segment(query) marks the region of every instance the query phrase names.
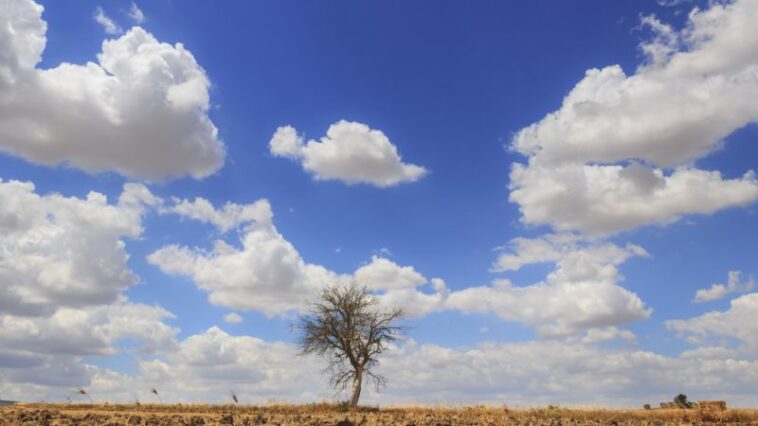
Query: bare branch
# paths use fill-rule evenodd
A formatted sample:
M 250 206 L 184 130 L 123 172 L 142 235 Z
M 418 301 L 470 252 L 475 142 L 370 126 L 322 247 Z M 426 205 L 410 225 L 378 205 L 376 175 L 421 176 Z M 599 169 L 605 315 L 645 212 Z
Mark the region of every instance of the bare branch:
M 346 285 L 337 284 L 324 287 L 318 301 L 309 304 L 309 314 L 300 317 L 295 327 L 299 334 L 299 343 L 302 354 L 315 354 L 329 359 L 327 370 L 330 374 L 330 382 L 334 388 L 344 389 L 352 383 L 353 389 L 352 405 L 357 404 L 364 372 L 372 379 L 377 389 L 385 383 L 385 379 L 372 370 L 377 363 L 377 357 L 387 349 L 389 344 L 401 339 L 405 332 L 405 328 L 393 325 L 404 316 L 402 310 L 396 309 L 385 312 L 378 308 L 378 301 L 365 286 L 353 282 Z

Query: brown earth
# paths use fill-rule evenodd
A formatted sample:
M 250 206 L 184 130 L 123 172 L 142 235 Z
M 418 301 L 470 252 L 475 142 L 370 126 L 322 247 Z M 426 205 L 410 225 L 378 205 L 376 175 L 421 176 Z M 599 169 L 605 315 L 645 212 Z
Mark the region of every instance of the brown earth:
M 131 425 L 162 426 L 259 425 L 332 425 L 338 426 L 379 425 L 429 426 L 476 425 L 672 425 L 742 424 L 758 425 L 758 410 L 729 409 L 724 411 L 671 409 L 637 410 L 588 410 L 555 408 L 535 409 L 512 409 L 482 406 L 453 408 L 445 407 L 375 408 L 364 407 L 349 413 L 341 412 L 338 406 L 326 404 L 243 406 L 194 404 L 164 405 L 62 404 L 20 404 L 0 408 L 0 426 L 20 426 L 101 425 L 112 426 Z

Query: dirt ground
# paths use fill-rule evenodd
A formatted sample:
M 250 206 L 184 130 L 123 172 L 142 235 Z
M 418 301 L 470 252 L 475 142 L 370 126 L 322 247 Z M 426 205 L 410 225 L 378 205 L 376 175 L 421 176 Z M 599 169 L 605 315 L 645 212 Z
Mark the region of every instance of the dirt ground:
M 673 425 L 739 424 L 758 425 L 758 410 L 741 410 L 709 411 L 672 409 L 636 410 L 584 410 L 555 408 L 516 410 L 500 407 L 460 407 L 363 408 L 349 413 L 341 412 L 338 406 L 328 404 L 244 406 L 192 404 L 167 405 L 63 404 L 20 404 L 0 408 L 0 426 L 13 426 L 104 425 L 111 426 L 130 425 L 165 426 L 236 425 L 333 425 L 340 426 L 361 425 L 448 426 L 457 425 Z

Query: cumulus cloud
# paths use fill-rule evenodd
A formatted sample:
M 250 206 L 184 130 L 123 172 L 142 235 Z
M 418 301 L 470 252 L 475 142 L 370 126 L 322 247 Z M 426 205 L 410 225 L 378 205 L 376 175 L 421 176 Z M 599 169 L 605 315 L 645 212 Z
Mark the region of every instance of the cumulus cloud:
M 594 343 L 617 340 L 625 340 L 630 341 L 635 340 L 636 336 L 630 330 L 622 330 L 613 326 L 601 328 L 593 328 L 587 331 L 587 334 L 580 341 L 584 343 Z
M 134 23 L 138 25 L 143 23 L 146 19 L 143 11 L 139 8 L 135 2 L 132 2 L 128 11 L 127 14 Z
M 576 335 L 595 328 L 602 328 L 612 324 L 622 324 L 648 318 L 651 312 L 635 294 L 617 285 L 607 282 L 542 282 L 522 287 L 518 287 L 506 280 L 496 280 L 491 286 L 473 287 L 450 293 L 448 307 L 465 312 L 482 313 L 493 312 L 506 321 L 516 321 L 535 327 L 540 337 L 552 337 Z
M 357 269 L 352 275 L 352 279 L 375 290 L 375 295 L 381 306 L 388 308 L 401 308 L 406 318 L 417 318 L 425 316 L 431 313 L 447 309 L 445 304 L 450 292 L 442 278 L 433 278 L 429 280 L 412 266 L 402 266 L 384 257 L 373 255 L 371 261 Z M 431 292 L 421 289 L 430 284 Z
M 331 399 L 332 392 L 326 386 L 320 374 L 323 367 L 317 359 L 310 357 L 300 357 L 298 348 L 294 344 L 279 342 L 271 342 L 248 336 L 232 336 L 217 327 L 213 327 L 202 333 L 190 336 L 180 343 L 179 350 L 168 354 L 164 360 L 145 361 L 140 364 L 140 371 L 144 377 L 155 383 L 161 383 L 194 400 L 204 400 L 218 398 L 228 399 L 228 392 L 232 389 L 246 402 L 264 402 L 272 399 L 299 400 Z
M 0 369 L 0 391 L 6 399 L 62 401 L 72 387 L 83 386 L 100 401 L 134 402 L 154 400 L 155 396 L 150 394 L 150 389 L 157 387 L 166 402 L 208 401 L 229 403 L 231 391 L 238 395 L 242 403 L 263 403 L 273 401 L 298 401 L 331 400 L 335 395 L 321 375 L 323 365 L 315 357 L 300 357 L 298 348 L 290 343 L 266 341 L 251 336 L 232 336 L 217 327 L 212 327 L 206 331 L 188 336 L 171 349 L 166 349 L 157 357 L 140 357 L 136 359 L 138 370 L 134 376 L 84 364 L 73 364 L 77 367 L 70 376 L 78 381 L 62 380 L 58 383 L 42 383 L 30 380 L 33 369 L 11 375 Z M 63 369 L 53 374 L 49 374 L 51 378 L 68 376 L 69 371 Z
M 443 279 L 433 277 L 430 281 L 432 292 L 426 292 L 418 288 L 404 288 L 388 290 L 382 292 L 376 296 L 381 304 L 388 307 L 397 308 L 402 308 L 405 318 L 420 318 L 432 313 L 450 309 L 446 303 L 451 293 Z
M 106 33 L 110 35 L 115 35 L 123 33 L 123 29 L 116 23 L 110 18 L 106 15 L 102 7 L 98 6 L 95 10 L 93 17 L 97 23 L 101 25 Z
M 142 218 L 148 208 L 161 203 L 144 185 L 127 183 L 116 202 L 110 203 L 105 195 L 91 191 L 85 198 L 67 197 L 57 194 L 39 195 L 31 182 L 0 181 L 0 380 L 48 386 L 81 386 L 91 379 L 91 371 L 82 361 L 84 357 L 116 354 L 116 343 L 127 339 L 137 345 L 134 349 L 146 354 L 174 348 L 177 329 L 164 322 L 174 316 L 161 307 L 132 303 L 122 295 L 123 291 L 137 282 L 137 276 L 127 265 L 128 255 L 125 248 L 125 240 L 141 237 L 142 231 Z
M 232 312 L 227 314 L 226 314 L 223 319 L 225 323 L 234 324 L 238 324 L 243 322 L 243 318 L 239 314 Z
M 519 204 L 524 222 L 530 224 L 550 224 L 554 229 L 562 231 L 577 230 L 592 234 L 608 234 L 652 223 L 672 223 L 685 214 L 710 214 L 728 207 L 743 206 L 753 202 L 758 196 L 758 181 L 751 170 L 741 178 L 724 180 L 719 172 L 680 168 L 667 175 L 661 169 L 654 169 L 635 163 L 624 166 L 611 166 L 568 164 L 546 167 L 531 164 L 527 166 L 515 164 L 511 172 L 511 200 Z
M 742 281 L 742 275 L 740 271 L 729 271 L 727 284 L 713 284 L 710 288 L 697 290 L 695 296 L 694 302 L 703 302 L 715 300 L 723 298 L 730 294 L 739 292 L 743 293 L 751 291 L 755 286 L 754 278 L 751 276 L 746 280 Z
M 532 406 L 556 403 L 567 404 L 595 404 L 607 406 L 639 406 L 646 402 L 667 400 L 682 389 L 697 389 L 696 393 L 689 396 L 698 399 L 727 399 L 733 404 L 747 406 L 752 404 L 752 384 L 756 379 L 756 362 L 731 358 L 722 360 L 670 357 L 647 351 L 630 349 L 602 349 L 594 345 L 548 341 L 483 343 L 471 348 L 455 349 L 430 344 L 417 346 L 409 345 L 387 356 L 382 366 L 389 380 L 386 398 L 395 398 L 400 401 L 440 402 L 447 401 L 474 403 L 490 402 Z
M 198 221 L 214 225 L 220 232 L 224 233 L 243 224 L 253 222 L 263 223 L 270 222 L 272 215 L 270 205 L 267 200 L 260 200 L 254 203 L 247 205 L 242 205 L 234 203 L 227 203 L 219 210 L 215 209 L 209 201 L 201 197 L 197 197 L 192 201 L 186 200 L 174 199 L 174 204 L 162 210 L 163 212 L 174 213 Z
M 381 394 L 366 386 L 364 398 L 366 403 L 486 403 L 530 406 L 552 404 L 595 404 L 609 406 L 639 406 L 643 403 L 669 399 L 683 389 L 697 389 L 688 395 L 693 399 L 726 399 L 734 406 L 752 406 L 754 397 L 754 385 L 758 377 L 758 362 L 732 357 L 725 353 L 719 357 L 706 351 L 675 357 L 637 349 L 610 349 L 579 342 L 540 341 L 499 343 L 486 342 L 470 347 L 450 348 L 432 344 L 419 345 L 411 341 L 384 352 L 378 368 L 389 379 Z M 162 396 L 170 402 L 203 401 L 228 402 L 230 388 L 246 403 L 262 403 L 272 399 L 296 402 L 339 399 L 343 396 L 329 389 L 321 374 L 323 361 L 312 357 L 297 357 L 297 347 L 290 343 L 267 341 L 247 336 L 232 336 L 216 326 L 203 332 L 189 336 L 161 358 L 139 360 L 137 375 L 126 375 L 88 366 L 91 382 L 88 391 L 112 401 L 150 400 L 149 389 L 159 382 Z M 62 400 L 60 389 L 0 381 L 0 389 L 6 397 Z
M 78 307 L 115 302 L 122 291 L 137 281 L 137 277 L 127 266 L 128 255 L 125 249 L 124 238 L 138 238 L 142 232 L 141 220 L 145 207 L 160 202 L 143 185 L 127 183 L 116 204 L 110 204 L 105 196 L 92 191 L 83 199 L 56 194 L 40 195 L 35 192 L 34 183 L 0 180 L 0 282 L 0 312 L 26 316 L 48 315 L 57 307 Z
M 46 44 L 46 24 L 41 17 L 43 7 L 30 0 L 22 0 L 0 10 L 0 151 L 34 162 L 52 166 L 63 164 L 93 173 L 112 170 L 127 176 L 149 179 L 159 179 L 189 175 L 200 178 L 210 175 L 222 166 L 226 149 L 218 137 L 216 128 L 207 115 L 209 104 L 209 80 L 190 52 L 180 43 L 173 45 L 163 43 L 141 28 L 135 27 L 119 38 L 104 41 L 96 62 L 80 65 L 67 63 L 48 69 L 37 68 Z
M 172 314 L 160 307 L 132 303 L 123 298 L 116 303 L 80 308 L 58 308 L 52 316 L 44 317 L 17 316 L 0 313 L 0 383 L 5 378 L 17 383 L 32 383 L 45 386 L 81 386 L 87 384 L 91 377 L 84 357 L 102 357 L 130 351 L 136 354 L 151 354 L 174 349 L 178 329 L 164 322 L 173 318 Z M 124 349 L 124 338 L 133 343 L 131 347 Z
M 387 259 L 374 255 L 371 262 L 357 269 L 355 273 L 355 279 L 359 282 L 373 289 L 401 289 L 414 288 L 424 283 L 428 280 L 411 266 L 406 266 L 402 267 Z
M 162 320 L 173 318 L 172 314 L 160 307 L 130 303 L 124 297 L 115 303 L 84 308 L 59 308 L 50 317 L 23 317 L 7 315 L 0 315 L 1 332 L 0 341 L 6 350 L 43 355 L 70 355 L 74 356 L 97 355 L 107 355 L 116 353 L 113 344 L 120 339 L 128 337 L 138 340 L 142 346 L 138 349 L 145 353 L 154 353 L 160 349 L 164 350 L 169 349 L 175 344 L 174 337 L 178 330 L 162 322 Z
M 686 28 L 679 32 L 653 18 L 642 20 L 658 33 L 665 32 L 667 36 L 643 44 L 647 51 L 656 48 L 672 52 L 667 55 L 648 55 L 647 61 L 630 77 L 617 65 L 587 71 L 585 78 L 577 84 L 564 100 L 562 107 L 536 123 L 518 132 L 513 141 L 514 148 L 525 154 L 539 155 L 541 162 L 613 162 L 630 159 L 639 159 L 659 166 L 670 167 L 690 162 L 707 154 L 717 147 L 720 141 L 737 129 L 755 121 L 758 110 L 750 100 L 758 90 L 754 73 L 758 60 L 754 47 L 758 46 L 758 31 L 743 32 L 758 15 L 755 0 L 739 0 L 731 3 L 713 3 L 709 9 L 694 11 L 690 14 Z M 731 45 L 735 39 L 743 40 L 739 47 Z
M 269 315 L 281 315 L 291 311 L 300 311 L 305 308 L 307 301 L 312 300 L 325 285 L 355 280 L 376 291 L 381 302 L 387 306 L 404 308 L 410 316 L 418 316 L 439 309 L 448 291 L 441 279 L 432 279 L 433 294 L 425 294 L 416 288 L 430 282 L 411 266 L 401 266 L 381 256 L 373 256 L 370 262 L 360 267 L 353 274 L 340 274 L 323 266 L 306 262 L 293 245 L 280 234 L 273 223 L 273 214 L 269 202 L 264 199 L 245 205 L 227 203 L 217 210 L 208 200 L 197 198 L 192 201 L 173 199 L 172 204 L 162 207 L 162 211 L 176 214 L 195 220 L 212 224 L 221 232 L 241 228 L 240 245 L 236 246 L 221 239 L 215 240 L 211 251 L 174 245 L 164 246 L 148 256 L 148 261 L 166 273 L 191 277 L 198 287 L 208 292 L 211 303 L 233 309 L 261 311 Z
M 507 279 L 496 279 L 491 286 L 472 287 L 451 293 L 446 303 L 446 307 L 466 312 L 493 312 L 505 320 L 516 321 L 535 327 L 539 335 L 547 337 L 580 335 L 590 330 L 595 334 L 585 336 L 592 341 L 604 333 L 607 337 L 610 327 L 648 318 L 652 312 L 636 294 L 625 289 L 618 284 L 623 278 L 617 267 L 633 256 L 647 256 L 646 252 L 641 247 L 629 244 L 625 248 L 609 243 L 583 241 L 575 235 L 560 234 L 540 237 L 533 239 L 518 238 L 509 243 L 507 252 L 500 255 L 492 269 L 500 271 L 515 270 L 527 264 L 549 262 L 555 264 L 555 268 L 543 281 L 525 286 L 517 286 Z M 611 337 L 629 338 L 629 334 L 616 332 Z
M 322 375 L 323 361 L 313 357 L 298 357 L 298 348 L 292 343 L 268 341 L 248 336 L 233 336 L 216 326 L 176 343 L 171 330 L 150 330 L 153 319 L 167 316 L 167 312 L 155 307 L 121 307 L 116 303 L 116 309 L 126 309 L 113 317 L 123 319 L 115 324 L 109 318 L 114 307 L 92 309 L 92 318 L 81 318 L 81 311 L 71 318 L 49 319 L 32 327 L 2 324 L 1 348 L 18 348 L 17 339 L 34 340 L 40 347 L 26 344 L 27 348 L 40 351 L 35 358 L 0 349 L 0 389 L 7 398 L 62 400 L 66 389 L 82 385 L 103 400 L 128 402 L 150 399 L 149 389 L 159 383 L 163 398 L 171 402 L 201 401 L 226 402 L 231 388 L 244 402 L 261 403 L 272 399 L 296 402 L 341 399 L 340 395 L 329 389 Z M 599 404 L 609 406 L 638 406 L 646 402 L 665 400 L 683 389 L 695 389 L 692 399 L 727 399 L 734 406 L 750 406 L 753 400 L 758 364 L 743 352 L 719 346 L 701 346 L 677 356 L 666 356 L 654 352 L 630 348 L 609 349 L 595 344 L 612 338 L 634 339 L 629 333 L 614 327 L 594 330 L 582 339 L 511 342 L 483 342 L 474 346 L 453 348 L 432 344 L 419 345 L 410 340 L 385 352 L 378 367 L 389 381 L 381 393 L 367 387 L 364 400 L 368 403 L 506 403 L 510 405 L 579 404 Z M 125 336 L 144 338 L 160 350 L 157 356 L 138 356 L 138 373 L 129 375 L 87 365 L 74 353 L 111 353 L 113 340 Z M 691 320 L 689 329 L 706 329 L 708 334 L 721 327 L 719 333 L 734 335 L 729 326 L 721 326 L 725 317 L 707 319 L 705 327 L 692 325 L 704 321 L 699 317 Z M 748 310 L 738 313 L 726 321 L 731 324 L 753 318 L 755 313 Z M 752 339 L 756 330 L 745 330 L 738 338 Z M 54 359 L 43 355 L 53 348 L 60 353 Z M 76 327 L 78 321 L 90 321 L 95 327 Z M 740 310 L 745 303 L 735 301 L 731 311 Z
M 245 223 L 245 229 L 241 235 L 240 248 L 221 240 L 215 240 L 212 252 L 175 245 L 166 246 L 149 255 L 148 261 L 166 273 L 191 277 L 197 286 L 209 293 L 209 300 L 213 304 L 241 310 L 257 310 L 270 315 L 281 314 L 302 308 L 305 301 L 313 297 L 324 285 L 338 281 L 340 276 L 322 266 L 305 262 L 292 244 L 278 232 L 272 221 L 273 216 L 268 200 L 260 200 L 253 204 L 231 209 L 237 212 L 253 212 L 243 221 L 238 220 L 240 215 L 233 215 L 238 225 Z M 226 217 L 223 210 L 197 214 L 194 207 L 190 209 L 179 208 L 178 212 L 183 215 L 188 211 L 192 212 L 188 217 L 204 221 L 212 221 L 207 218 Z M 216 219 L 215 223 L 223 229 L 230 222 Z M 192 206 L 206 205 L 207 200 L 195 201 Z M 190 205 L 181 201 L 178 206 Z
M 525 286 L 517 286 L 506 280 L 496 280 L 493 284 L 451 291 L 441 278 L 429 280 L 412 266 L 403 266 L 378 255 L 352 273 L 338 273 L 320 265 L 306 262 L 293 245 L 276 230 L 268 201 L 261 200 L 249 205 L 228 204 L 222 209 L 216 209 L 204 198 L 192 201 L 174 200 L 174 205 L 163 209 L 198 220 L 214 223 L 221 231 L 242 226 L 239 247 L 220 239 L 215 241 L 211 251 L 174 245 L 166 246 L 149 255 L 148 261 L 166 273 L 190 277 L 198 287 L 208 292 L 211 303 L 233 309 L 259 311 L 271 315 L 281 315 L 293 311 L 301 311 L 325 284 L 355 280 L 370 287 L 383 306 L 403 308 L 409 317 L 420 317 L 435 312 L 454 310 L 469 313 L 494 313 L 505 320 L 518 322 L 534 327 L 543 337 L 582 336 L 589 330 L 596 329 L 593 339 L 598 339 L 602 330 L 613 338 L 629 338 L 628 332 L 610 333 L 608 328 L 649 317 L 651 311 L 635 294 L 618 285 L 623 278 L 616 267 L 632 256 L 647 256 L 643 248 L 630 244 L 624 247 L 602 242 L 588 242 L 573 234 L 548 235 L 537 239 L 515 239 L 509 245 L 511 251 L 503 253 L 493 268 L 497 270 L 514 270 L 527 263 L 552 262 L 557 267 L 544 281 Z M 225 217 L 230 210 L 231 221 L 210 218 Z M 253 212 L 242 221 L 240 212 Z
M 97 369 L 88 364 L 93 357 L 101 358 L 119 354 L 133 355 L 139 358 L 177 349 L 176 333 L 180 330 L 164 322 L 173 318 L 172 314 L 161 307 L 132 303 L 123 297 L 114 303 L 76 308 L 61 307 L 48 317 L 17 316 L 0 312 L 0 390 L 22 387 L 55 392 L 54 399 L 61 399 L 63 394 L 58 387 L 69 388 L 91 385 Z M 27 393 L 16 397 L 21 400 L 29 400 L 31 394 Z
M 703 359 L 707 360 L 711 359 L 722 360 L 735 359 L 739 357 L 739 352 L 733 349 L 719 346 L 704 346 L 693 349 L 684 351 L 680 354 L 682 358 L 697 359 Z
M 535 238 L 530 238 L 518 237 L 510 240 L 508 244 L 502 247 L 498 247 L 500 253 L 491 268 L 491 272 L 498 272 L 515 271 L 526 265 L 542 263 L 555 263 L 572 251 L 575 250 L 580 240 L 579 236 L 569 233 L 561 234 L 548 234 Z
M 651 223 L 666 223 L 688 214 L 709 214 L 722 209 L 749 204 L 758 199 L 758 182 L 751 170 L 737 178 L 726 179 L 716 171 L 697 170 L 691 163 L 719 148 L 725 138 L 738 129 L 758 120 L 758 108 L 753 100 L 758 93 L 758 31 L 747 30 L 758 16 L 758 5 L 755 0 L 738 0 L 734 2 L 714 2 L 705 10 L 696 9 L 690 14 L 685 28 L 678 31 L 652 17 L 643 18 L 643 24 L 651 28 L 655 36 L 640 46 L 647 59 L 632 75 L 628 75 L 617 65 L 590 70 L 565 98 L 560 109 L 516 133 L 511 144 L 512 149 L 528 157 L 528 164 L 514 164 L 511 171 L 511 200 L 520 206 L 526 224 L 548 224 L 559 230 L 578 230 L 589 233 L 612 233 Z
M 684 320 L 671 320 L 666 323 L 669 329 L 676 331 L 679 336 L 694 344 L 707 345 L 713 341 L 720 343 L 734 339 L 740 343 L 739 349 L 754 356 L 758 354 L 758 323 L 754 320 L 758 314 L 758 293 L 750 293 L 734 299 L 730 302 L 730 308 L 724 311 L 716 311 L 708 312 L 700 316 Z
M 270 152 L 275 156 L 284 157 L 300 162 L 303 168 L 310 173 L 318 180 L 339 180 L 348 184 L 365 183 L 380 187 L 387 187 L 406 182 L 414 182 L 428 173 L 425 168 L 417 165 L 404 163 L 396 148 L 382 131 L 370 128 L 364 124 L 342 120 L 331 125 L 320 141 L 313 140 L 305 141 L 292 126 L 286 126 L 278 128 L 269 143 Z

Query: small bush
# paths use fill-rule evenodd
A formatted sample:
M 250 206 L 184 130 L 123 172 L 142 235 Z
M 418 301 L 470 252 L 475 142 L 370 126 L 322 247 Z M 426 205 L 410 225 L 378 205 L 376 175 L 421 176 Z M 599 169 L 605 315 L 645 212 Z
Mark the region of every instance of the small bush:
M 341 402 L 337 403 L 336 408 L 337 412 L 341 412 L 341 413 L 345 412 L 349 412 L 351 407 L 350 401 L 339 401 Z
M 675 403 L 677 407 L 687 409 L 692 407 L 692 403 L 691 402 L 687 400 L 687 396 L 684 394 L 680 394 L 675 397 L 673 402 Z

